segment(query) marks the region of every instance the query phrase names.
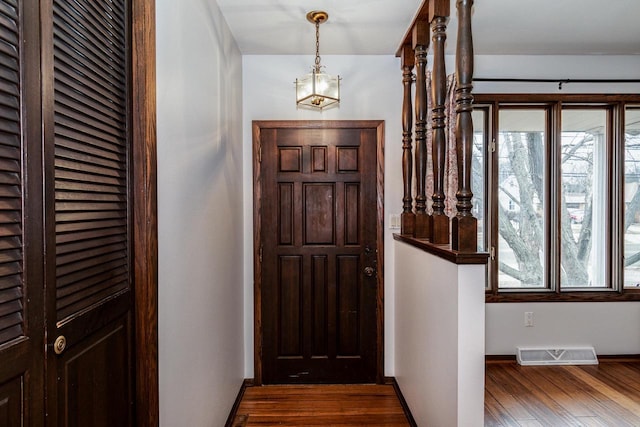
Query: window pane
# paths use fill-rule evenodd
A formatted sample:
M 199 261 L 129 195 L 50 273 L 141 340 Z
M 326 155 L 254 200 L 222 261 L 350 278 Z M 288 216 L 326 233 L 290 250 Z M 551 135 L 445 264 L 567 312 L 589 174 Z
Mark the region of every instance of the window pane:
M 624 287 L 640 287 L 640 107 L 627 109 L 625 119 L 625 172 L 624 195 L 625 206 L 624 227 L 625 232 L 624 247 Z
M 576 287 L 607 287 L 606 275 L 607 255 L 606 251 L 607 209 L 607 185 L 606 114 L 605 110 L 586 109 L 582 110 L 562 110 L 561 161 L 562 184 L 560 225 L 561 229 L 561 264 L 560 272 L 561 288 Z
M 545 250 L 545 236 L 543 219 L 545 210 L 544 202 L 545 198 L 545 111 L 540 109 L 521 109 L 517 110 L 500 110 L 499 117 L 498 161 L 498 246 L 497 250 L 498 264 L 498 288 L 544 288 Z
M 472 112 L 472 116 L 474 131 L 472 162 L 472 187 L 473 197 L 472 201 L 473 205 L 473 214 L 477 219 L 477 247 L 478 251 L 484 251 L 486 247 L 485 236 L 485 218 L 486 220 L 485 211 L 486 202 L 485 195 L 485 155 L 486 151 L 485 146 L 485 120 L 487 111 L 482 109 L 477 109 Z

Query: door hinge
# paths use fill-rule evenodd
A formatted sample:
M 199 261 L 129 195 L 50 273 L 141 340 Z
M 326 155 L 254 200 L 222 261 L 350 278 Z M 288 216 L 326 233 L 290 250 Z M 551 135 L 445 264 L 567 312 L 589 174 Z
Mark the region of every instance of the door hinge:
M 259 262 L 262 263 L 263 259 L 263 245 L 261 245 L 259 249 Z
M 495 153 L 496 149 L 496 143 L 495 139 L 493 139 L 490 144 L 490 151 L 491 153 Z
M 490 256 L 491 260 L 495 260 L 496 251 L 494 246 L 493 245 L 490 249 Z

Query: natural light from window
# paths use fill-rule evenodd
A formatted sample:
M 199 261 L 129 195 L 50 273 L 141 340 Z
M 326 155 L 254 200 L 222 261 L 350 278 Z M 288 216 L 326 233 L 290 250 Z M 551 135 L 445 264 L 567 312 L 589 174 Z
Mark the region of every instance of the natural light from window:
M 640 288 L 640 107 L 626 109 L 625 118 L 625 153 L 624 170 L 625 174 L 624 189 L 624 201 L 625 205 L 624 226 L 625 237 L 624 242 L 624 286 L 628 288 Z
M 498 288 L 544 288 L 546 235 L 544 221 L 545 205 L 545 109 L 501 109 L 499 113 L 498 154 L 498 175 L 497 179 L 498 199 L 498 244 L 497 253 L 499 274 L 498 275 Z
M 562 287 L 607 287 L 607 207 L 609 203 L 606 125 L 607 110 L 602 109 L 571 109 L 562 111 L 561 155 L 560 163 L 562 177 L 561 196 L 561 244 L 560 248 L 561 256 L 560 278 Z

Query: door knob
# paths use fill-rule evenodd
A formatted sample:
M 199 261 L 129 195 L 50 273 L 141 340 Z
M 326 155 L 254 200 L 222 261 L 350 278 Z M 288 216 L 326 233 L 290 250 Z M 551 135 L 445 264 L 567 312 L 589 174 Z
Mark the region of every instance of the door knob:
M 366 267 L 365 267 L 363 271 L 364 275 L 368 277 L 372 277 L 375 273 L 375 269 L 372 267 L 368 266 Z
M 59 355 L 65 350 L 66 346 L 66 338 L 62 335 L 57 337 L 55 341 L 53 346 L 55 354 Z

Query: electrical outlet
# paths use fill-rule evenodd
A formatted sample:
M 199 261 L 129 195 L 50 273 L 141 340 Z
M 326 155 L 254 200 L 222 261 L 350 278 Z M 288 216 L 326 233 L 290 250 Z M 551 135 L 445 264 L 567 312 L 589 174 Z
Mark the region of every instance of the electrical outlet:
M 532 312 L 525 312 L 524 315 L 524 326 L 527 327 L 533 327 L 534 325 L 534 313 Z

